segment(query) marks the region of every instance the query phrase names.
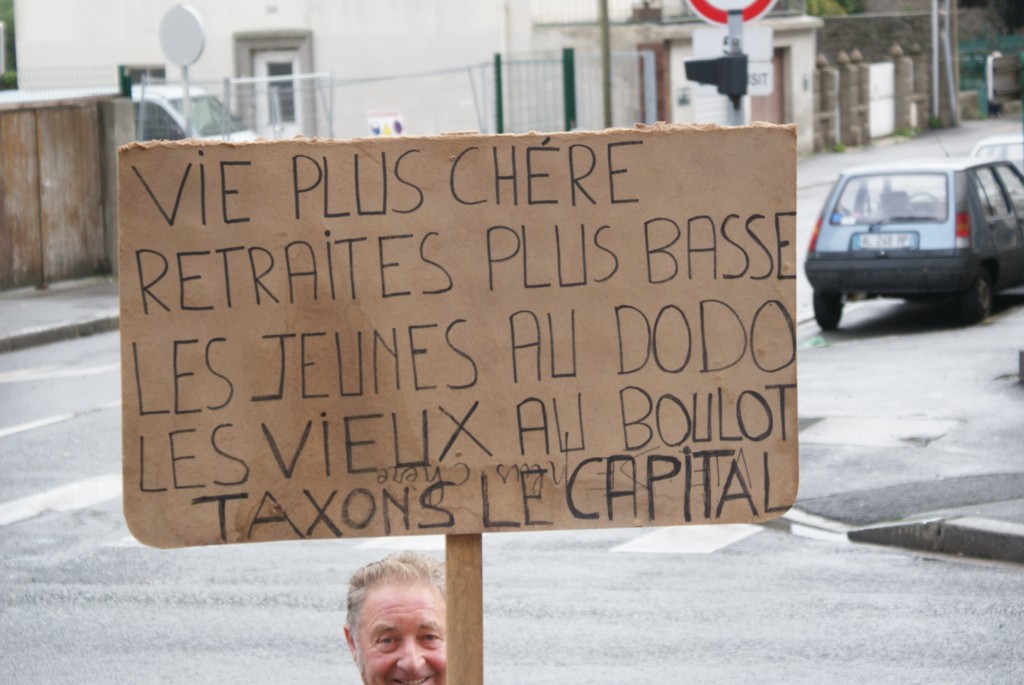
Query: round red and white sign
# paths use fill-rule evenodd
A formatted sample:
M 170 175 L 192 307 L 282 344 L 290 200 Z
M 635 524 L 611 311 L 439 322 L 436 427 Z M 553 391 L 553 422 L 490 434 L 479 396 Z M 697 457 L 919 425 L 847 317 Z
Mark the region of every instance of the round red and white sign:
M 718 24 L 728 24 L 728 11 L 733 10 L 738 10 L 742 12 L 743 23 L 755 21 L 769 12 L 778 0 L 687 0 L 690 7 L 697 15 L 709 23 Z

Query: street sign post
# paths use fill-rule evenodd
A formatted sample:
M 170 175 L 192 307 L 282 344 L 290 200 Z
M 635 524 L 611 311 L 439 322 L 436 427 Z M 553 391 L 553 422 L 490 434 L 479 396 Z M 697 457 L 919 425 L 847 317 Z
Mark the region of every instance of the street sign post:
M 695 29 L 693 33 L 693 56 L 699 58 L 712 58 L 727 54 L 730 46 L 727 27 L 709 26 Z M 771 61 L 773 54 L 773 29 L 765 27 L 745 27 L 743 38 L 744 51 L 751 62 L 758 62 Z
M 743 97 L 748 91 L 748 56 L 743 50 L 743 23 L 759 19 L 770 11 L 778 0 L 685 0 L 695 14 L 710 24 L 726 24 L 728 28 L 724 46 L 726 55 L 714 59 L 690 60 L 686 61 L 686 77 L 692 81 L 718 86 L 718 92 L 727 96 L 732 105 L 729 109 L 728 126 L 743 126 Z M 761 95 L 767 82 L 770 91 L 770 82 L 764 69 L 759 69 L 756 81 Z
M 711 24 L 728 24 L 728 13 L 736 11 L 741 13 L 742 22 L 752 22 L 758 20 L 770 11 L 776 4 L 778 0 L 687 0 L 689 6 L 699 17 Z
M 165 15 L 160 26 L 160 42 L 165 55 L 172 62 L 181 68 L 183 84 L 183 113 L 187 130 L 191 130 L 190 100 L 188 67 L 199 59 L 203 51 L 205 43 L 205 32 L 201 17 L 195 9 L 187 5 L 174 5 Z
M 773 53 L 773 32 L 771 28 L 763 27 L 746 27 L 743 34 L 743 48 L 748 60 L 747 94 L 753 96 L 770 95 L 773 91 L 774 78 Z M 707 27 L 696 29 L 693 34 L 693 56 L 700 59 L 710 59 L 729 54 L 730 44 L 727 28 L 721 27 Z

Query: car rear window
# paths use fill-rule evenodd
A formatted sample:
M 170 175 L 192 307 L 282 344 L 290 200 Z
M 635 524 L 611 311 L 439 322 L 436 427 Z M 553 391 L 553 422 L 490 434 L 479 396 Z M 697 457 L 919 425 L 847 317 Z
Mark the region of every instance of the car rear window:
M 945 174 L 929 173 L 907 173 L 903 174 L 883 174 L 853 177 L 847 180 L 832 210 L 830 221 L 833 225 L 849 225 L 896 221 L 942 222 L 947 219 L 948 197 L 947 178 Z

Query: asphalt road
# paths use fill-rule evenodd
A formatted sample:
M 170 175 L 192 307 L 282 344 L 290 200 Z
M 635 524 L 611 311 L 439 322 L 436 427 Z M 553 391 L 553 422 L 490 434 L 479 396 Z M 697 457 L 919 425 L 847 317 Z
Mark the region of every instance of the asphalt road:
M 791 525 L 487 535 L 484 547 L 486 683 L 630 683 L 658 678 L 671 682 L 718 683 L 754 678 L 768 682 L 1015 683 L 1024 678 L 1024 573 L 1018 565 L 953 558 L 854 544 L 826 530 Z M 68 511 L 48 511 L 1 526 L 0 680 L 21 683 L 198 682 L 358 682 L 341 639 L 343 585 L 351 571 L 396 546 L 418 545 L 442 556 L 440 538 L 279 543 L 165 551 L 140 547 L 126 530 L 116 494 Z M 800 330 L 801 484 L 799 507 L 842 519 L 887 502 L 917 511 L 937 505 L 926 486 L 1021 470 L 1021 428 L 1004 417 L 1020 404 L 1024 390 L 1005 375 L 1011 366 L 998 352 L 1024 330 L 1024 302 L 1014 294 L 988 324 L 965 329 L 951 325 L 939 307 L 919 312 L 911 325 L 893 304 L 875 303 L 853 309 L 849 327 L 824 336 L 807 324 Z M 0 471 L 0 500 L 8 503 L 73 482 L 90 482 L 119 470 L 117 336 L 106 334 L 0 356 L 0 400 L 4 470 Z M 838 444 L 822 426 L 849 436 L 851 432 L 874 436 L 875 444 Z M 940 505 L 971 506 L 953 490 Z M 906 423 L 914 427 L 915 441 L 897 430 Z M 25 429 L 48 416 L 54 423 Z

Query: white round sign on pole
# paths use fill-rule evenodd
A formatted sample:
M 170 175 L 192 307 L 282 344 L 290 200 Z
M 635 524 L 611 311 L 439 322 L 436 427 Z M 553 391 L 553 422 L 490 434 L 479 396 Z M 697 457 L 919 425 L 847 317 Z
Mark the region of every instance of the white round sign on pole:
M 688 5 L 698 16 L 708 23 L 724 25 L 728 23 L 728 14 L 730 10 L 742 12 L 742 19 L 744 23 L 758 20 L 770 11 L 776 4 L 778 0 L 687 0 Z
M 175 5 L 165 14 L 160 27 L 160 40 L 163 51 L 170 61 L 180 67 L 187 67 L 197 61 L 203 52 L 205 40 L 205 34 L 202 19 L 195 9 L 187 5 Z
M 191 136 L 190 93 L 188 67 L 199 59 L 203 51 L 205 40 L 205 34 L 202 19 L 195 9 L 187 5 L 175 5 L 165 14 L 160 27 L 160 39 L 163 50 L 168 59 L 181 68 L 183 84 L 182 106 L 187 136 Z

